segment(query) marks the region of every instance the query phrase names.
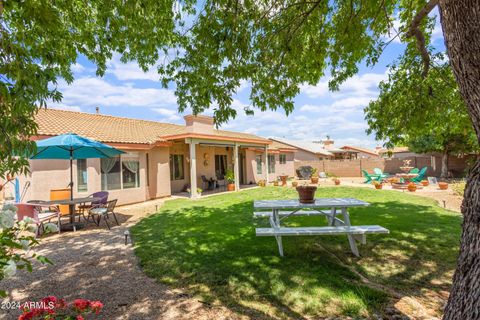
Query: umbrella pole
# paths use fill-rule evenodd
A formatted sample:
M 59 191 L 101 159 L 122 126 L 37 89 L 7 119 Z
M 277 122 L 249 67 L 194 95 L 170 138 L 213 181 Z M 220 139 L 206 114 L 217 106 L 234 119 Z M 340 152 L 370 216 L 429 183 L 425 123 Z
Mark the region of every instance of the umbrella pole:
M 73 200 L 73 152 L 74 151 L 70 150 L 70 192 L 71 190 L 70 200 Z

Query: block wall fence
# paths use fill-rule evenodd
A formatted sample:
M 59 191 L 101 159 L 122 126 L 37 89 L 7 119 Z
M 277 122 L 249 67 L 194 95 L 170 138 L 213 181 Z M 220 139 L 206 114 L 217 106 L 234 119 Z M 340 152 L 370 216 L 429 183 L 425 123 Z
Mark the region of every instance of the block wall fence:
M 310 166 L 315 168 L 320 172 L 328 173 L 340 177 L 362 177 L 362 169 L 372 174 L 374 168 L 379 168 L 384 172 L 392 174 L 401 173 L 400 167 L 403 166 L 403 161 L 407 159 L 411 161 L 411 166 L 419 168 L 427 167 L 427 176 L 434 176 L 439 177 L 441 172 L 441 155 L 437 154 L 429 156 L 414 156 L 402 158 L 376 158 L 345 160 L 309 160 L 295 161 L 295 170 L 302 166 Z M 465 177 L 469 167 L 477 156 L 468 155 L 463 157 L 449 156 L 448 162 L 449 172 L 449 176 L 456 178 Z

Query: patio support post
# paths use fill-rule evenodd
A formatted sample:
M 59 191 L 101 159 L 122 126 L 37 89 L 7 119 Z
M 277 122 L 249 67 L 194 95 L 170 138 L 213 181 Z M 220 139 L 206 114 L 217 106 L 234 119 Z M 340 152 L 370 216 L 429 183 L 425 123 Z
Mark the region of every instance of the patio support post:
M 197 184 L 196 161 L 196 144 L 197 143 L 192 140 L 190 140 L 189 145 L 190 167 L 190 197 L 193 198 L 198 198 L 197 188 Z
M 235 187 L 235 191 L 239 191 L 240 190 L 239 171 L 239 158 L 238 145 L 235 141 L 234 148 L 234 171 Z
M 267 185 L 269 181 L 268 164 L 268 145 L 266 145 L 265 148 L 265 182 Z

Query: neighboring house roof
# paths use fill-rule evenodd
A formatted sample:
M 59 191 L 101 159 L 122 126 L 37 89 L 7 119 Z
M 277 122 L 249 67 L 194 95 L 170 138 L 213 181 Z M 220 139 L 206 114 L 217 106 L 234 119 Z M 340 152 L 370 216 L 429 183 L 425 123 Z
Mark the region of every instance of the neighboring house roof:
M 205 134 L 188 131 L 186 126 L 159 122 L 104 115 L 54 109 L 45 109 L 41 108 L 38 112 L 35 117 L 38 128 L 37 132 L 39 136 L 54 136 L 70 132 L 103 142 L 125 144 L 146 144 L 150 145 L 164 142 L 167 143 L 171 140 L 191 137 L 198 138 L 207 138 L 221 140 L 242 141 L 255 142 L 269 144 L 270 140 L 253 135 L 229 131 L 213 129 L 212 134 Z
M 400 153 L 409 152 L 411 151 L 407 148 L 409 147 L 395 147 L 392 149 L 385 149 L 385 148 L 378 150 L 379 154 L 386 153 Z
M 272 138 L 269 140 L 280 142 L 280 143 L 288 145 L 295 148 L 307 151 L 313 153 L 325 156 L 332 156 L 332 152 L 326 150 L 322 145 L 318 143 L 308 142 L 293 140 L 282 138 Z
M 353 146 L 344 146 L 340 149 L 351 150 L 356 151 L 368 154 L 376 156 L 378 156 L 378 153 L 376 151 L 364 148 Z
M 270 150 L 275 150 L 287 152 L 294 152 L 298 149 L 296 148 L 291 146 L 280 142 L 278 141 L 272 140 L 271 139 L 272 143 L 268 148 Z

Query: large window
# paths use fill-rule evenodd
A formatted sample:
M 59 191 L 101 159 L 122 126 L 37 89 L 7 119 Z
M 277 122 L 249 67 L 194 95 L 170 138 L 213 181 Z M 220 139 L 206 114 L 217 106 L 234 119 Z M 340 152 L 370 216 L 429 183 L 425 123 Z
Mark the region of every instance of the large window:
M 173 180 L 180 180 L 184 179 L 184 157 L 183 155 L 175 154 L 171 154 L 170 157 L 170 179 Z
M 257 174 L 262 174 L 262 155 L 256 155 L 256 166 Z
M 268 155 L 268 173 L 275 173 L 275 156 L 273 155 Z
M 135 156 L 127 154 L 127 155 L 122 156 L 122 185 L 124 189 L 132 188 L 136 188 L 140 186 L 139 167 L 139 161 L 138 156 Z
M 135 188 L 140 187 L 140 167 L 138 154 L 134 153 L 130 153 L 120 156 L 122 157 L 106 158 L 101 158 L 101 180 L 102 190 L 113 190 Z
M 279 154 L 279 163 L 282 164 L 286 164 L 286 154 Z
M 121 189 L 121 170 L 120 157 L 115 157 L 111 158 L 101 158 L 101 172 L 102 176 L 101 178 L 102 186 L 102 190 L 114 190 Z
M 85 159 L 78 159 L 77 162 L 77 191 L 80 192 L 84 192 L 88 191 L 87 180 L 88 182 L 87 167 L 87 160 Z
M 226 174 L 227 166 L 227 155 L 215 155 L 215 172 L 217 179 L 223 179 L 224 175 Z

